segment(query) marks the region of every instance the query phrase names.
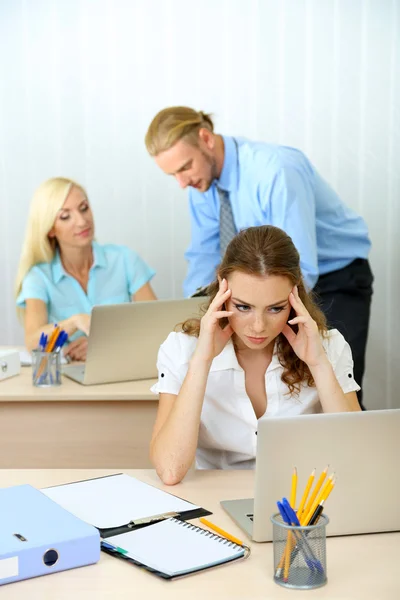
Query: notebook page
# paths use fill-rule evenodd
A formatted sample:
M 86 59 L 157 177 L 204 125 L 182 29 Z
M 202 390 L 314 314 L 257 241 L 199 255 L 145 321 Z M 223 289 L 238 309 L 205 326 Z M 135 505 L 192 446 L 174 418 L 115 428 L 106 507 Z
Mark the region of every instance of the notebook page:
M 176 575 L 191 572 L 207 566 L 213 566 L 244 555 L 244 549 L 228 541 L 223 540 L 189 524 L 175 519 L 168 519 L 144 528 L 131 531 L 131 532 L 107 538 L 106 543 L 123 549 L 128 552 L 128 556 L 141 563 L 168 575 Z
M 101 529 L 117 527 L 127 524 L 132 520 L 148 517 L 169 512 L 181 512 L 198 509 L 199 507 L 125 474 L 106 477 L 42 489 L 43 493 L 80 519 Z

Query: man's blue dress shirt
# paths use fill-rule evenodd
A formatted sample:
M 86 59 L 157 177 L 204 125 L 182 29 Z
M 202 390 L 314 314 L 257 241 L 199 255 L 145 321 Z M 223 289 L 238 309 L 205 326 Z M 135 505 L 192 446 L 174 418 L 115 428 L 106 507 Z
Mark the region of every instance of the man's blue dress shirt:
M 219 180 L 215 180 L 207 192 L 202 193 L 193 188 L 189 188 L 189 201 L 191 221 L 192 239 L 185 256 L 189 263 L 188 272 L 184 285 L 185 296 L 193 294 L 198 287 L 206 285 L 214 280 L 216 268 L 221 262 L 219 239 L 219 223 L 220 201 L 216 185 L 229 193 L 235 224 L 238 231 L 248 227 L 270 224 L 281 228 L 291 237 L 300 255 L 301 267 L 306 284 L 312 289 L 320 275 L 341 269 L 357 258 L 367 258 L 371 244 L 368 235 L 368 229 L 363 219 L 343 204 L 339 197 L 322 178 L 302 152 L 293 148 L 236 138 L 238 150 L 232 137 L 223 136 L 225 148 L 224 164 Z

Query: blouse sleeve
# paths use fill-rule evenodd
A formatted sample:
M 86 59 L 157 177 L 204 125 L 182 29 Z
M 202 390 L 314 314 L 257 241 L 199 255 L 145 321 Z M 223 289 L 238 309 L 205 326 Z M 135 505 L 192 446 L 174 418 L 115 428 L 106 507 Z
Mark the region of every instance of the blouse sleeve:
M 47 304 L 49 299 L 45 282 L 39 271 L 34 266 L 26 275 L 23 281 L 21 290 L 16 301 L 17 306 L 21 308 L 26 308 L 26 299 L 37 299 L 41 300 Z
M 361 389 L 354 378 L 352 353 L 349 345 L 341 333 L 336 330 L 331 330 L 329 337 L 326 342 L 327 344 L 327 355 L 333 367 L 337 379 L 344 393 L 348 393 L 354 391 L 358 391 Z
M 138 290 L 151 280 L 155 273 L 153 269 L 147 265 L 143 259 L 135 252 L 129 248 L 125 248 L 125 263 L 128 289 L 131 296 L 135 294 Z
M 181 343 L 188 340 L 181 339 L 181 336 L 188 337 L 187 334 L 172 332 L 161 346 L 159 350 L 157 362 L 158 380 L 156 384 L 151 387 L 151 391 L 156 394 L 163 393 L 178 395 L 187 372 L 188 361 L 189 357 L 185 356 L 188 350 L 187 343 Z

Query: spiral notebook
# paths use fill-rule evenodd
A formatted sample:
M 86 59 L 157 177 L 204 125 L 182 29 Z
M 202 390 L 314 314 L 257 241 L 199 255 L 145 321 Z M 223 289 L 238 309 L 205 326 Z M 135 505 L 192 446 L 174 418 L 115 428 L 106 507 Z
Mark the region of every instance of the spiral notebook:
M 219 565 L 247 557 L 250 552 L 249 548 L 239 545 L 209 531 L 178 519 L 171 518 L 137 530 L 107 538 L 102 544 L 102 549 L 110 554 L 117 555 L 135 564 L 143 567 L 161 577 L 169 579 L 190 574 Z

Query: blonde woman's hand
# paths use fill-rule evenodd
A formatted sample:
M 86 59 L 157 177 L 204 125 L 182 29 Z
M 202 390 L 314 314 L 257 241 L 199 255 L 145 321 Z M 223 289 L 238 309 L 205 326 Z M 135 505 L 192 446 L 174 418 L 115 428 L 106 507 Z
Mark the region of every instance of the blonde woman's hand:
M 224 278 L 220 283 L 219 290 L 202 319 L 200 325 L 200 332 L 197 345 L 193 357 L 200 359 L 204 361 L 211 362 L 223 349 L 234 332 L 229 324 L 222 330 L 219 324 L 219 319 L 232 316 L 233 312 L 222 309 L 223 305 L 230 297 L 231 291 L 228 287 L 227 281 Z
M 85 361 L 86 359 L 88 343 L 88 339 L 86 336 L 82 336 L 69 343 L 65 350 L 63 352 L 64 356 L 69 358 L 74 361 Z
M 80 314 L 74 315 L 73 320 L 75 326 L 77 330 L 81 331 L 87 336 L 89 336 L 91 320 L 91 316 L 88 314 L 81 313 L 83 314 Z
M 298 325 L 298 331 L 297 335 L 287 323 L 282 331 L 289 342 L 297 356 L 311 368 L 319 366 L 328 360 L 323 347 L 317 324 L 312 318 L 305 307 L 299 296 L 297 286 L 295 286 L 289 296 L 289 301 L 296 313 L 296 317 L 287 322 L 291 325 Z

